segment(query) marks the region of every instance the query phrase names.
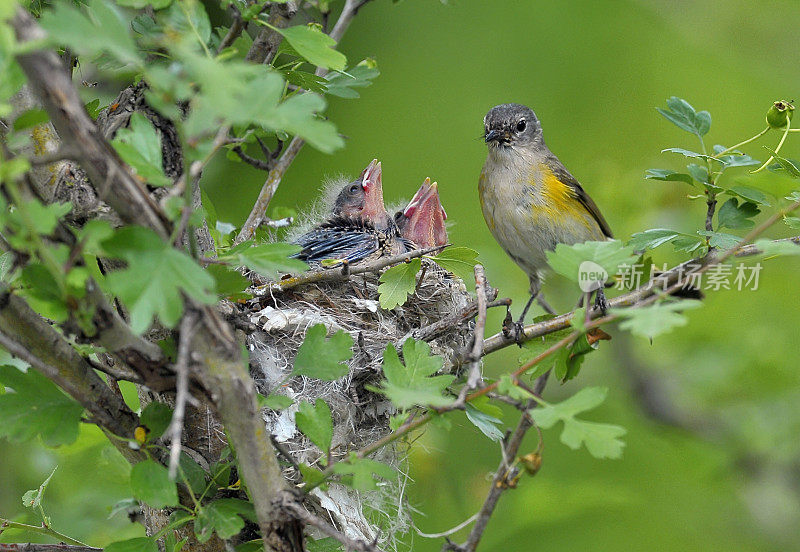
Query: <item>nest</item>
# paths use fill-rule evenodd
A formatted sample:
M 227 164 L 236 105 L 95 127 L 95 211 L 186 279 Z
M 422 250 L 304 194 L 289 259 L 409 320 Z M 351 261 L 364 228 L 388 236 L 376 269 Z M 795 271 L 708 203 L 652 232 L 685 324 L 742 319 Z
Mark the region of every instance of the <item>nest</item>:
M 348 280 L 308 284 L 280 294 L 267 292 L 247 303 L 247 315 L 257 329 L 247 338 L 252 376 L 261 394 L 283 394 L 295 400 L 294 405 L 282 411 L 263 410 L 264 421 L 275 441 L 297 462 L 318 466 L 323 453 L 296 429 L 294 415 L 301 401 L 323 398 L 331 409 L 334 427 L 332 453 L 334 461 L 389 434 L 389 420 L 396 410 L 383 395 L 368 390 L 365 386 L 378 384 L 381 378 L 382 356 L 387 344 L 392 343 L 400 350 L 402 343 L 417 331 L 453 313 L 463 311 L 471 299 L 462 281 L 431 263 L 425 271 L 414 295 L 403 305 L 389 311 L 380 308 L 378 300 L 378 276 L 374 274 L 354 275 Z M 350 537 L 387 544 L 396 548 L 398 536 L 408 531 L 411 525 L 408 505 L 403 492 L 408 479 L 403 444 L 383 448 L 374 458 L 393 466 L 400 474 L 396 481 L 382 484 L 380 491 L 361 492 L 333 483 L 327 491 L 313 490 L 317 503 L 309 506 L 333 521 Z M 329 335 L 343 329 L 354 338 L 354 353 L 348 364 L 348 375 L 332 383 L 297 375 L 289 380 L 295 356 L 308 328 L 320 322 L 327 327 Z M 432 353 L 444 357 L 446 365 L 469 345 L 472 337 L 471 323 L 448 327 L 428 342 Z M 301 480 L 293 466 L 287 466 L 285 476 L 292 481 Z

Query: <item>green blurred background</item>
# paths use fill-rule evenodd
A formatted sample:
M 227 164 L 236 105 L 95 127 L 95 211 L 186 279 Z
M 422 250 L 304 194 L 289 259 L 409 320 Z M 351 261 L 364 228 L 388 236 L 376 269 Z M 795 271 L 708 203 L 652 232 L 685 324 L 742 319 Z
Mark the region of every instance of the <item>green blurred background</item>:
M 659 153 L 664 147 L 697 147 L 691 136 L 661 118 L 654 109 L 674 94 L 713 114 L 708 143 L 731 145 L 763 129 L 765 112 L 773 100 L 800 97 L 796 55 L 800 11 L 796 2 L 580 1 L 549 2 L 376 0 L 363 8 L 338 48 L 354 63 L 369 56 L 377 59 L 382 76 L 356 100 L 334 100 L 327 113 L 348 138 L 346 148 L 332 156 L 305 148 L 284 179 L 272 204 L 302 210 L 310 204 L 325 176 L 356 174 L 375 156 L 383 162 L 386 203 L 409 198 L 427 175 L 437 180 L 449 216 L 451 242 L 478 249 L 491 283 L 518 305 L 526 298 L 527 279 L 492 240 L 480 213 L 475 185 L 486 151 L 481 139 L 483 114 L 495 104 L 513 101 L 532 106 L 542 122 L 547 143 L 594 197 L 620 240 L 646 228 L 667 227 L 692 233 L 703 224 L 705 203 L 686 199 L 693 191 L 682 183 L 644 181 L 644 171 L 650 167 L 682 169 L 683 157 Z M 535 478 L 523 478 L 518 489 L 505 493 L 484 537 L 481 550 L 679 550 L 760 551 L 800 549 L 800 395 L 797 282 L 798 257 L 764 261 L 758 291 L 711 291 L 703 307 L 688 313 L 690 324 L 651 343 L 609 328 L 614 338 L 588 359 L 578 380 L 547 388 L 546 399 L 561 400 L 589 384 L 611 389 L 605 404 L 585 418 L 626 426 L 624 459 L 596 461 L 584 450 L 572 451 L 558 441 L 558 429 L 546 431 L 543 467 Z M 86 427 L 78 443 L 55 451 L 33 444 L 21 446 L 0 442 L 0 516 L 37 522 L 19 500 L 59 465 L 44 501 L 56 527 L 95 546 L 142 531 L 120 514 L 105 522 L 112 504 L 130 493 L 116 482 L 125 466 L 97 433 Z M 452 432 L 430 428 L 412 452 L 410 499 L 421 531 L 442 532 L 472 515 L 481 506 L 500 450 L 459 417 Z M 222 220 L 242 223 L 265 175 L 221 156 L 205 173 L 203 183 Z M 751 178 L 742 168 L 726 177 L 783 196 L 793 183 L 770 173 Z M 551 303 L 562 311 L 574 305 L 575 295 L 560 278 L 552 277 L 543 288 Z M 493 375 L 514 369 L 519 352 L 510 348 L 486 360 L 486 373 Z M 645 407 L 652 398 L 662 400 L 679 427 L 648 416 Z M 442 541 L 413 537 L 414 551 L 439 551 Z M 774 146 L 779 138 L 775 132 L 746 151 L 763 161 L 762 144 Z M 656 263 L 679 259 L 666 245 L 655 254 Z M 791 136 L 785 151 L 788 157 L 798 157 L 800 137 Z M 535 432 L 523 445 L 524 453 L 536 447 Z M 20 533 L 6 532 L 0 541 L 20 540 Z M 499 314 L 490 319 L 490 329 L 499 328 Z M 771 236 L 790 235 L 778 227 Z

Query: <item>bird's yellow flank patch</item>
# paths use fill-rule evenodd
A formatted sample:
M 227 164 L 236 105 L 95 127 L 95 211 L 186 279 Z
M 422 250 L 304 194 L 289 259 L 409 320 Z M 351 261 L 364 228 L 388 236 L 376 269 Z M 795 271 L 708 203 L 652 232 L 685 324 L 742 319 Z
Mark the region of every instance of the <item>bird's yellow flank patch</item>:
M 567 220 L 574 221 L 579 221 L 588 227 L 590 226 L 586 210 L 577 198 L 575 191 L 569 185 L 562 182 L 546 165 L 542 164 L 540 168 L 542 176 L 541 196 L 544 204 L 538 208 L 549 220 L 563 222 Z

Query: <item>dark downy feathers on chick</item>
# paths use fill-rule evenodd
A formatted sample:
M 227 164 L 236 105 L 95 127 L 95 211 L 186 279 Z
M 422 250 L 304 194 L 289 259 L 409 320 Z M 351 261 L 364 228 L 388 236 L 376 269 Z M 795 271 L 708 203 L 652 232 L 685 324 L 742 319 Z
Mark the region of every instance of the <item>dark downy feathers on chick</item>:
M 324 261 L 353 263 L 376 258 L 385 255 L 393 255 L 405 252 L 409 245 L 401 238 L 397 226 L 386 210 L 383 201 L 381 163 L 374 159 L 362 172 L 358 180 L 349 183 L 343 187 L 336 198 L 329 218 L 293 241 L 304 248 L 295 256 L 309 263 L 320 263 Z

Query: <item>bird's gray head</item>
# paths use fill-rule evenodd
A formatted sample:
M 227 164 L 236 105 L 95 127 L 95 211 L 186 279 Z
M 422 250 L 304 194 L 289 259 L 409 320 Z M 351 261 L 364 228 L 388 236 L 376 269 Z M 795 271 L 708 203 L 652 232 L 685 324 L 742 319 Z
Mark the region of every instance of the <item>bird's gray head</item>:
M 534 112 L 525 105 L 510 103 L 496 106 L 491 109 L 484 118 L 484 140 L 490 148 L 509 148 L 515 146 L 528 146 L 542 143 L 542 132 L 540 124 Z

